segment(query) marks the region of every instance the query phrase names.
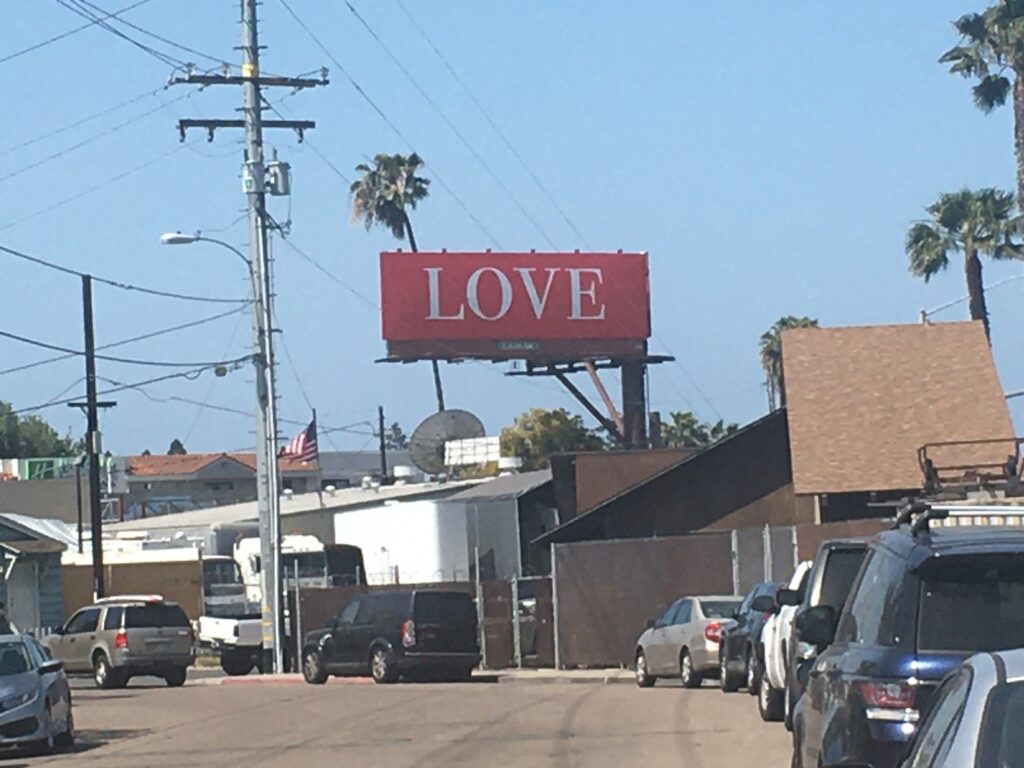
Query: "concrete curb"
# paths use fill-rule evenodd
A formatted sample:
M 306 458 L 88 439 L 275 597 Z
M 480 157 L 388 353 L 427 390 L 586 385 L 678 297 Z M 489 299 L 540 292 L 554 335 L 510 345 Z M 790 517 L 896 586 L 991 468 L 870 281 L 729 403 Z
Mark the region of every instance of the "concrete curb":
M 615 671 L 602 674 L 567 672 L 543 674 L 510 672 L 481 672 L 474 674 L 473 683 L 480 684 L 564 685 L 614 685 L 635 683 L 632 673 Z M 265 675 L 251 674 L 246 676 L 233 677 L 203 678 L 189 681 L 189 685 L 244 686 L 285 686 L 306 684 L 301 674 Z M 330 677 L 326 684 L 331 685 L 374 685 L 371 677 Z

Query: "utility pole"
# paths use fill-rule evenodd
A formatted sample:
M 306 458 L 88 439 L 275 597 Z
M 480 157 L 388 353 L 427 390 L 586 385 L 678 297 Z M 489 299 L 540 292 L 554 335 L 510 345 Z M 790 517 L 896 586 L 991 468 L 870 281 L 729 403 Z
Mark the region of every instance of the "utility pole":
M 90 513 L 92 536 L 93 588 L 95 600 L 105 596 L 103 561 L 102 518 L 99 455 L 101 450 L 99 429 L 95 361 L 95 348 L 92 301 L 91 276 L 83 274 L 82 283 L 86 376 L 86 408 L 87 422 L 86 447 L 89 458 L 88 468 Z
M 388 469 L 386 445 L 385 432 L 385 416 L 383 406 L 378 406 L 379 443 L 382 482 L 388 479 Z
M 266 209 L 268 186 L 271 194 L 286 194 L 288 182 L 275 172 L 268 181 L 263 148 L 263 128 L 283 128 L 295 130 L 301 142 L 304 131 L 315 127 L 313 121 L 263 120 L 262 86 L 277 86 L 300 89 L 327 84 L 327 72 L 323 69 L 319 80 L 261 75 L 260 71 L 257 0 L 241 0 L 242 54 L 241 75 L 193 75 L 173 79 L 174 83 L 209 85 L 241 85 L 243 92 L 242 120 L 180 120 L 178 126 L 183 141 L 188 128 L 205 128 L 211 141 L 218 128 L 242 128 L 246 134 L 242 178 L 247 201 L 249 232 L 249 259 L 254 295 L 254 357 L 256 369 L 257 495 L 260 536 L 263 646 L 271 661 L 270 668 L 276 673 L 283 672 L 283 599 L 280 556 L 280 488 L 278 460 L 277 403 L 274 370 L 272 311 L 273 290 L 268 245 L 269 218 Z

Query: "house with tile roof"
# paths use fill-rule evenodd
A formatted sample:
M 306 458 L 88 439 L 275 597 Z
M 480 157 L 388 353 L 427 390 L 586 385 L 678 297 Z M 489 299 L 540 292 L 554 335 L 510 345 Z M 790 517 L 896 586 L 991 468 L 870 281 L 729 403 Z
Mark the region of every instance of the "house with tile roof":
M 1015 489 L 1021 473 L 1019 447 L 989 346 L 980 321 L 935 324 L 791 329 L 782 333 L 782 361 L 787 405 L 704 450 L 676 462 L 581 514 L 562 518 L 563 524 L 539 537 L 536 543 L 676 535 L 704 529 L 829 522 L 886 516 L 884 504 L 938 487 Z

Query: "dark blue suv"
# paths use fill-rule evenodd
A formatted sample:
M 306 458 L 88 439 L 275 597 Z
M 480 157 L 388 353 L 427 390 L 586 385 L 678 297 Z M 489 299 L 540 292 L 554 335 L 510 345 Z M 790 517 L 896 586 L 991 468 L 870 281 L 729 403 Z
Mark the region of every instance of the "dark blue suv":
M 808 673 L 805 692 L 794 710 L 794 768 L 857 764 L 883 768 L 895 768 L 909 750 L 920 719 L 924 716 L 935 689 L 947 673 L 975 651 L 994 651 L 1024 646 L 1024 527 L 944 527 L 933 530 L 928 523 L 951 516 L 950 508 L 915 508 L 902 514 L 895 529 L 880 534 L 869 543 L 868 553 L 841 614 L 829 606 L 813 607 L 800 614 L 796 622 L 799 638 L 822 649 Z

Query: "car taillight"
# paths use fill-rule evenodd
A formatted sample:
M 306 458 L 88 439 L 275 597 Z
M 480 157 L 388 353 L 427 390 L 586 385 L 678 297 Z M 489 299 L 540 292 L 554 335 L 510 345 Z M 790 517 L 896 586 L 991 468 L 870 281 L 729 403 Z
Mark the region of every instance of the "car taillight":
M 127 649 L 128 645 L 128 638 L 125 630 L 121 629 L 116 634 L 114 640 L 114 648 L 120 650 Z
M 412 620 L 407 620 L 402 625 L 402 642 L 404 647 L 413 647 L 416 643 L 416 639 L 415 622 Z
M 905 681 L 892 682 L 880 681 L 858 681 L 854 683 L 855 688 L 868 706 L 886 709 L 910 709 L 914 706 L 915 696 L 915 686 Z
M 707 640 L 714 643 L 720 643 L 722 632 L 722 626 L 721 622 L 714 621 L 708 623 L 705 628 L 704 635 Z

